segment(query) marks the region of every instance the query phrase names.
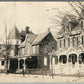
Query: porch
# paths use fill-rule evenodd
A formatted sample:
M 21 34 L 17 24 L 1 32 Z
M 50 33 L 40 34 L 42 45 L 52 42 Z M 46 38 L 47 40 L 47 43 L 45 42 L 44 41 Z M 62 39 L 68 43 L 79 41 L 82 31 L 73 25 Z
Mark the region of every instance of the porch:
M 74 48 L 69 48 L 71 49 L 67 49 L 65 52 L 62 48 L 61 52 L 60 50 L 59 53 L 55 52 L 54 53 L 50 53 L 50 69 L 53 73 L 53 74 L 68 75 L 84 75 L 84 52 L 82 51 L 75 50 Z
M 23 57 L 19 56 L 15 56 L 17 57 L 13 57 L 8 60 L 8 71 L 11 73 L 22 73 L 23 69 L 27 72 L 28 69 L 37 69 L 38 67 L 38 56 L 21 56 Z

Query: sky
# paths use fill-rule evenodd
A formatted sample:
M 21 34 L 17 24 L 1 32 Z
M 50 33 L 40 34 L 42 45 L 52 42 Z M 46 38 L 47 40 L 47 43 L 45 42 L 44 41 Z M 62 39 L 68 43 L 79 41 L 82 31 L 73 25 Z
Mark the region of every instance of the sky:
M 51 18 L 50 20 L 50 17 L 54 17 L 55 13 L 56 14 L 60 15 L 58 14 L 58 10 L 66 13 L 67 10 L 69 11 L 67 13 L 74 13 L 73 9 L 71 7 L 68 3 L 69 2 L 0 2 L 0 31 L 1 31 L 0 35 L 0 39 L 3 39 L 0 41 L 4 41 L 6 35 L 5 32 L 5 26 L 7 30 L 7 34 L 9 34 L 9 33 L 14 26 L 15 24 L 16 26 L 17 27 L 19 31 L 24 30 L 25 30 L 25 27 L 28 26 L 30 27 L 30 30 L 37 34 L 40 33 L 47 31 L 49 27 L 50 28 L 55 32 L 56 32 L 62 27 L 58 25 L 53 22 Z M 60 14 L 61 16 L 61 13 Z

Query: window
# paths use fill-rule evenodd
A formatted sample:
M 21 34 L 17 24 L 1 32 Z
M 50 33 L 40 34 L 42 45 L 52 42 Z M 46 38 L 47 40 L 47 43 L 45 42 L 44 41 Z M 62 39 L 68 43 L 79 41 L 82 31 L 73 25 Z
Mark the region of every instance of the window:
M 82 42 L 83 45 L 83 36 L 81 36 Z
M 69 56 L 69 62 L 73 62 L 71 63 L 74 64 L 77 62 L 77 55 L 76 54 L 72 54 L 70 55 Z
M 84 64 L 84 53 L 81 53 L 79 56 L 79 64 L 83 64 L 82 63 Z
M 79 64 L 82 64 L 82 55 L 79 55 Z
M 74 36 L 73 38 L 73 47 L 74 45 Z
M 84 19 L 83 21 L 83 30 L 84 28 Z
M 14 50 L 11 50 L 10 53 L 10 55 L 14 55 Z
M 61 47 L 61 39 L 60 41 L 60 49 Z
M 68 31 L 70 32 L 72 28 L 72 25 L 69 21 L 68 26 Z
M 36 46 L 33 46 L 33 54 L 36 53 Z
M 66 64 L 67 60 L 67 56 L 63 56 L 63 64 Z
M 70 48 L 70 38 L 68 38 L 68 45 Z
M 47 66 L 47 57 L 44 57 L 44 66 Z
M 24 54 L 24 48 L 22 48 L 22 54 Z
M 4 61 L 2 61 L 1 63 L 2 67 L 4 65 Z
M 53 57 L 52 60 L 52 64 L 56 65 L 55 64 L 55 57 Z
M 16 42 L 17 46 L 19 43 L 17 39 Z
M 65 38 L 64 40 L 64 48 L 65 46 Z
M 64 64 L 66 64 L 67 60 L 67 56 L 65 55 L 61 55 L 60 58 L 60 60 L 58 60 Z
M 12 44 L 16 44 L 16 39 L 12 39 L 11 42 Z
M 70 40 L 71 44 L 70 46 L 74 45 L 73 44 L 73 37 L 69 38 L 72 40 Z
M 78 45 L 78 35 L 77 37 L 77 47 Z

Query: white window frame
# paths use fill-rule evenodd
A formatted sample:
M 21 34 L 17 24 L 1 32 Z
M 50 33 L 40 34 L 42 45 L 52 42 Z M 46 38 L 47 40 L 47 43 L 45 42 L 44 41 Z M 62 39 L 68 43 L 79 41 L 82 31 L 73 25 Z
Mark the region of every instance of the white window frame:
M 44 57 L 44 66 L 47 66 L 47 57 Z

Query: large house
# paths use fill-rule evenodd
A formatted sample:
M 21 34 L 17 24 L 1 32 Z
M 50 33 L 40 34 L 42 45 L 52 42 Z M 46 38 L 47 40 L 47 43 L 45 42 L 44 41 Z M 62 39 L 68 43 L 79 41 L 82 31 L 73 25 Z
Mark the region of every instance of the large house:
M 56 39 L 55 37 L 57 44 L 57 50 L 54 52 L 50 53 L 51 58 L 52 57 L 51 60 L 52 60 L 51 65 L 52 67 L 50 69 L 51 71 L 53 66 L 53 73 L 56 74 L 64 74 L 62 75 L 69 74 L 83 74 L 84 72 L 84 11 L 82 11 L 80 15 L 82 16 L 78 18 L 75 17 L 77 16 L 71 15 L 65 15 L 62 21 L 62 28 L 56 35 Z M 55 59 L 56 58 L 52 56 L 54 56 L 58 57 Z M 56 62 L 54 61 L 57 60 Z
M 3 50 L 6 51 L 4 59 L 5 64 L 2 63 L 2 64 L 4 67 L 5 70 L 7 68 L 8 71 L 16 73 L 14 72 L 18 72 L 17 73 L 22 71 L 24 67 L 26 70 L 31 69 L 44 69 L 49 70 L 50 64 L 50 58 L 48 54 L 49 53 L 50 53 L 54 50 L 56 50 L 56 41 L 51 32 L 49 28 L 48 31 L 45 32 L 40 34 L 35 34 L 29 30 L 29 27 L 26 27 L 25 31 L 23 31 L 20 33 L 15 25 L 14 25 L 13 29 L 11 31 L 8 36 L 7 41 L 7 49 Z M 2 61 L 3 63 L 3 60 Z
M 44 68 L 48 70 L 49 68 L 50 63 L 49 60 L 50 60 L 49 57 L 48 53 L 52 52 L 52 50 L 56 50 L 56 41 L 53 36 L 51 32 L 50 31 L 49 29 L 48 31 L 40 34 L 28 33 L 27 32 L 26 37 L 24 41 L 24 42 L 21 43 L 19 47 L 19 54 L 20 52 L 19 57 L 20 61 L 21 60 L 25 58 L 25 65 L 26 69 L 44 69 Z M 21 66 L 23 66 L 23 62 L 20 66 L 20 69 L 24 67 Z

